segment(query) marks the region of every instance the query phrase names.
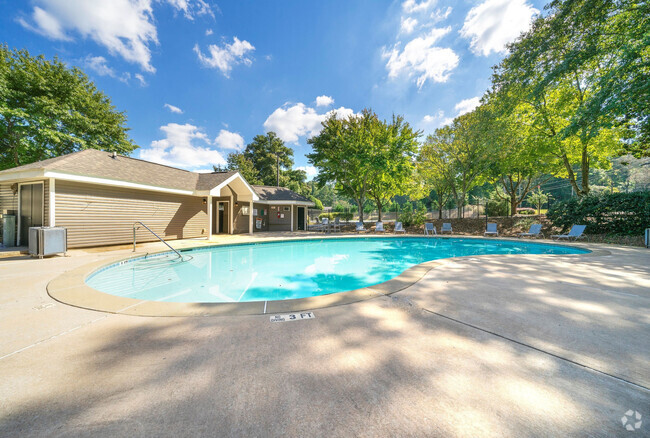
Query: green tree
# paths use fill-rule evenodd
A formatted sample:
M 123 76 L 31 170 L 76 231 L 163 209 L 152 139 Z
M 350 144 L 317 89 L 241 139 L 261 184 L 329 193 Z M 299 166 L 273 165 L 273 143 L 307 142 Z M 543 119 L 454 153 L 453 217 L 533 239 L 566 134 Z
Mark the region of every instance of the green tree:
M 0 48 L 0 170 L 70 153 L 89 148 L 128 154 L 138 147 L 128 138 L 125 113 L 117 111 L 107 96 L 97 88 L 79 68 L 69 68 L 57 58 L 49 61 L 42 56 L 33 57 L 25 50 L 11 50 L 3 44 Z
M 548 14 L 537 19 L 530 30 L 509 47 L 511 52 L 495 70 L 493 80 L 494 90 L 511 102 L 512 108 L 518 107 L 526 117 L 528 126 L 536 132 L 540 142 L 545 142 L 549 152 L 562 164 L 563 170 L 555 174 L 568 178 L 576 193 L 582 197 L 590 192 L 589 176 L 591 167 L 607 167 L 611 156 L 620 152 L 626 144 L 638 144 L 647 128 L 650 61 L 647 6 L 637 2 L 625 0 L 616 1 L 556 0 L 547 8 Z M 620 141 L 624 133 L 636 140 L 627 143 Z M 625 133 L 621 126 L 631 127 Z
M 310 162 L 320 170 L 316 180 L 320 186 L 332 181 L 338 193 L 354 200 L 357 205 L 360 220 L 363 221 L 364 207 L 368 198 L 373 199 L 381 215 L 382 208 L 392 197 L 405 191 L 407 179 L 411 176 L 413 167 L 412 159 L 417 147 L 417 137 L 421 134 L 415 131 L 399 116 L 394 117 L 390 123 L 381 120 L 369 109 L 365 109 L 358 115 L 353 115 L 344 120 L 338 119 L 334 113 L 322 124 L 323 128 L 320 134 L 308 140 L 314 152 L 307 155 Z
M 449 181 L 439 166 L 432 166 L 429 160 L 430 154 L 434 153 L 430 147 L 422 147 L 416 163 L 416 171 L 413 180 L 414 185 L 410 193 L 415 198 L 429 197 L 438 210 L 438 218 L 442 220 L 442 211 L 447 203 L 451 196 L 451 189 Z
M 476 111 L 462 115 L 456 118 L 451 125 L 437 129 L 433 135 L 429 135 L 422 146 L 420 156 L 425 166 L 429 166 L 436 176 L 445 180 L 455 200 L 459 218 L 463 216 L 468 192 L 475 187 L 482 184 L 487 177 L 490 163 L 490 157 L 489 142 L 482 137 L 480 131 L 475 128 L 478 123 Z
M 549 198 L 549 195 L 543 191 L 538 186 L 537 190 L 531 191 L 528 196 L 528 200 L 532 205 L 536 205 L 538 210 L 538 214 L 541 214 L 541 208 L 544 203 L 548 202 Z
M 544 142 L 540 143 L 539 138 L 522 120 L 522 114 L 514 109 L 510 111 L 498 111 L 496 102 L 489 102 L 476 109 L 479 115 L 473 128 L 477 136 L 489 143 L 489 174 L 491 182 L 499 184 L 501 189 L 495 191 L 496 196 L 502 197 L 509 202 L 511 215 L 516 214 L 517 208 L 526 198 L 529 192 L 535 184 L 540 182 L 542 175 L 550 173 L 557 169 L 557 162 L 546 150 Z
M 354 115 L 344 120 L 338 119 L 334 113 L 322 123 L 323 127 L 319 135 L 313 137 L 307 141 L 312 146 L 313 152 L 307 155 L 309 162 L 320 170 L 315 180 L 321 186 L 329 182 L 333 182 L 336 191 L 345 196 L 352 198 L 358 206 L 359 220 L 363 221 L 363 207 L 367 198 L 369 164 L 373 154 L 373 120 L 377 117 L 370 110 L 364 110 L 359 116 Z
M 249 143 L 243 152 L 243 156 L 253 164 L 253 168 L 257 170 L 259 177 L 263 184 L 273 186 L 278 185 L 279 176 L 293 167 L 293 150 L 285 145 L 283 141 L 273 132 L 269 132 L 265 135 L 256 135 L 251 143 Z
M 259 172 L 255 168 L 254 163 L 240 152 L 228 153 L 227 160 L 227 164 L 224 166 L 219 166 L 213 165 L 214 171 L 223 171 L 234 170 L 238 171 L 249 184 L 261 185 L 262 181 L 259 177 Z
M 406 121 L 400 116 L 393 116 L 391 124 L 375 119 L 374 142 L 376 146 L 369 168 L 368 195 L 374 202 L 378 211 L 378 220 L 381 221 L 383 208 L 389 203 L 394 196 L 407 194 L 408 190 L 408 182 L 414 176 L 414 159 L 418 146 L 417 138 L 420 136 L 420 132 L 414 131 Z
M 537 47 L 529 59 L 548 59 L 543 54 L 549 47 L 562 56 L 545 63 L 539 84 L 539 89 L 559 78 L 579 72 L 586 72 L 584 85 L 592 91 L 586 94 L 581 111 L 573 115 L 566 129 L 567 134 L 582 132 L 586 126 L 593 129 L 615 125 L 627 128 L 628 141 L 621 143 L 623 152 L 633 153 L 637 157 L 650 155 L 650 60 L 650 6 L 647 1 L 631 0 L 554 0 L 547 6 L 548 16 L 544 21 L 543 32 L 543 44 Z

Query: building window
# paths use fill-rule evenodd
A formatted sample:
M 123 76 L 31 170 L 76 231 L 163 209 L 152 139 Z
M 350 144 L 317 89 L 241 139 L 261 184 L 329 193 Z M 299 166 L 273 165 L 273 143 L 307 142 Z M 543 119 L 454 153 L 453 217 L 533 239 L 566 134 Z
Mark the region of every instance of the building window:
M 241 209 L 241 214 L 244 215 L 249 215 L 250 213 L 249 206 L 242 206 Z

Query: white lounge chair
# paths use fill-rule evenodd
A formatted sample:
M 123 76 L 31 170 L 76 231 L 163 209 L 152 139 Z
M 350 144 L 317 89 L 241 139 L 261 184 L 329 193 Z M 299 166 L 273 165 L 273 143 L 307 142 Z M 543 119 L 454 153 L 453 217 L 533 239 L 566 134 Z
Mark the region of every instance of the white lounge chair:
M 544 237 L 542 233 L 541 234 L 542 224 L 532 224 L 530 227 L 528 232 L 522 233 L 518 233 L 517 236 L 520 237 L 537 237 L 539 236 Z
M 574 239 L 572 240 L 577 240 L 581 238 L 584 238 L 583 234 L 586 228 L 586 225 L 573 225 L 571 229 L 568 234 L 558 235 L 553 235 L 550 237 L 559 240 L 564 239 L 569 240 Z
M 406 233 L 406 231 L 404 230 L 402 222 L 396 222 L 395 224 L 394 233 L 403 232 L 401 233 Z
M 382 221 L 378 221 L 377 223 L 376 221 L 375 232 L 385 232 L 384 226 Z
M 329 219 L 327 218 L 322 218 L 321 227 L 322 227 L 322 231 L 326 233 L 327 232 L 329 232 Z
M 433 235 L 437 235 L 436 227 L 432 224 L 434 223 L 425 223 L 425 226 L 424 231 L 425 235 Z
M 366 230 L 363 222 L 357 222 L 355 231 L 358 232 L 365 232 Z
M 484 235 L 493 235 L 498 236 L 497 223 L 488 223 Z
M 443 223 L 442 226 L 441 230 L 441 234 L 448 232 L 451 234 L 453 233 L 451 223 Z
M 332 228 L 332 231 L 337 231 L 341 232 L 341 229 L 340 218 L 338 217 L 337 216 L 332 224 L 330 224 Z

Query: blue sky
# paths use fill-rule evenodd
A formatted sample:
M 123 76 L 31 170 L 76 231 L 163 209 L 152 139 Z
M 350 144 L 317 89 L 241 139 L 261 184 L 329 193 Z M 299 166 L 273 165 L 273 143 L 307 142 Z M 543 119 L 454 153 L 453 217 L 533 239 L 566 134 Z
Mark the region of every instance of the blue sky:
M 63 62 L 81 67 L 127 116 L 131 137 L 140 147 L 133 156 L 192 170 L 205 170 L 223 161 L 229 152 L 240 150 L 256 135 L 273 129 L 294 151 L 296 165 L 314 174 L 304 155 L 309 152 L 308 138 L 318 133 L 321 121 L 333 110 L 343 117 L 370 107 L 384 119 L 398 113 L 425 135 L 474 107 L 489 85 L 491 69 L 505 54 L 504 45 L 528 27 L 533 15 L 543 9 L 544 2 L 529 0 L 496 0 L 450 1 L 439 0 L 269 1 L 147 0 L 44 0 L 22 1 L 0 0 L 0 39 L 12 48 L 27 48 L 33 55 L 58 56 Z

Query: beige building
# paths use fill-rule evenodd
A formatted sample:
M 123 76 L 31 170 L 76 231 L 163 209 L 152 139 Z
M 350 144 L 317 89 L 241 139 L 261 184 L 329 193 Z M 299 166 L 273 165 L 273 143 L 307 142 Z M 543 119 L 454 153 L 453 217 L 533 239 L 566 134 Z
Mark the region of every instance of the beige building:
M 306 229 L 308 207 L 314 206 L 310 200 L 288 189 L 280 187 L 252 186 L 237 172 L 198 173 L 92 149 L 74 153 L 6 170 L 0 172 L 0 214 L 16 216 L 16 242 L 3 242 L 4 246 L 26 245 L 29 226 L 55 226 L 67 228 L 69 248 L 131 243 L 133 239 L 133 226 L 136 221 L 141 221 L 164 239 L 208 237 L 213 234 L 250 233 L 268 231 L 290 231 Z M 137 241 L 156 240 L 144 227 L 137 230 Z

